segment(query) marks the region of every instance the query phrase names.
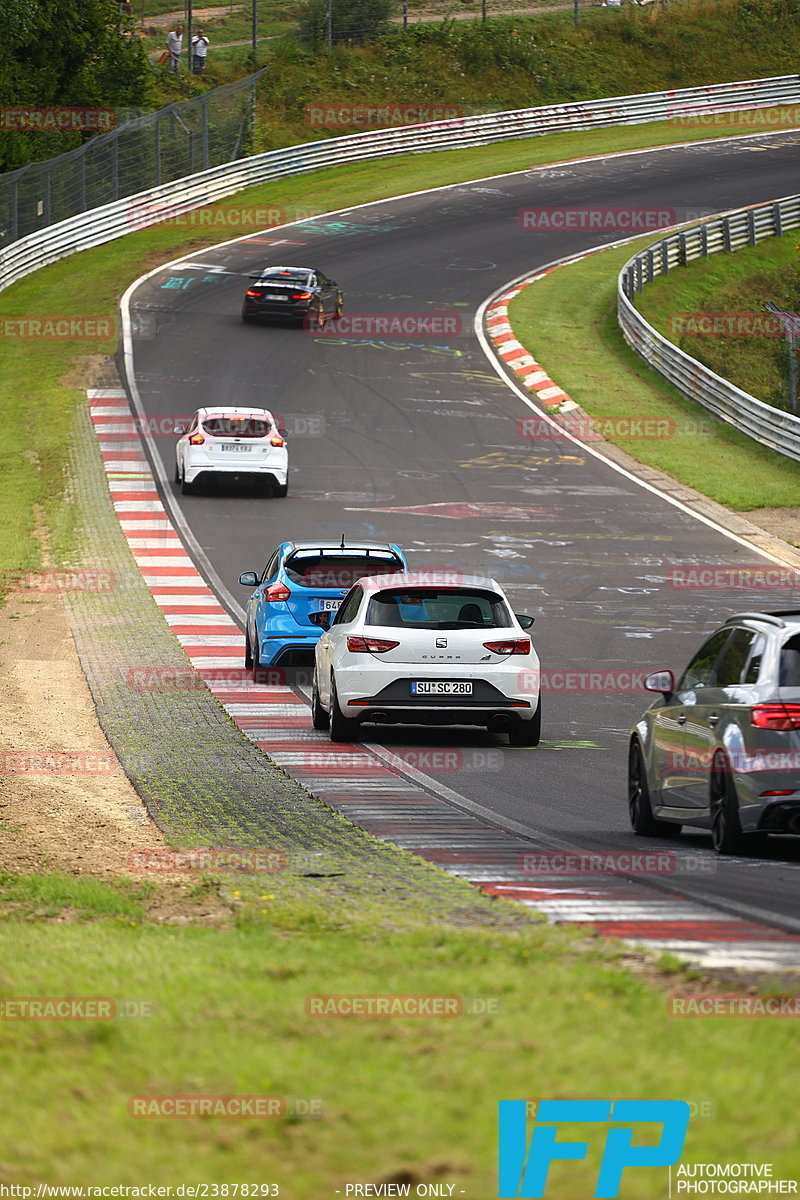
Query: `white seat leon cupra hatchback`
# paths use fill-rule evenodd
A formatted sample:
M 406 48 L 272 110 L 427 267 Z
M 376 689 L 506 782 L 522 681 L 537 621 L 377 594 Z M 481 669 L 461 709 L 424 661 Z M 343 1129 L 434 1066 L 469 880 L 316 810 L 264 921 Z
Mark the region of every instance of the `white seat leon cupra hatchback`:
M 278 429 L 272 413 L 262 408 L 228 406 L 201 408 L 195 413 L 187 427 L 179 426 L 174 430 L 179 436 L 175 451 L 175 482 L 181 485 L 183 493 L 190 493 L 212 478 L 225 477 L 246 480 L 262 480 L 276 496 L 285 497 L 288 491 L 288 453 L 285 430 Z
M 473 725 L 508 734 L 510 745 L 535 746 L 540 740 L 539 660 L 528 632 L 535 619 L 514 613 L 501 587 L 492 579 L 443 570 L 390 574 L 357 580 L 316 645 L 312 697 L 312 718 L 315 729 L 329 729 L 332 741 L 356 741 L 362 724 Z

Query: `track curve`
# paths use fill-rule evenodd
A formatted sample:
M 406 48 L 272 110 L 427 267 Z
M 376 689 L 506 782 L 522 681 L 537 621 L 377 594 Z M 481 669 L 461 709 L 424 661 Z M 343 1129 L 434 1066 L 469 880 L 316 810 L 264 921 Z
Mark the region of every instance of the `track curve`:
M 724 613 L 764 603 L 744 593 L 680 593 L 663 583 L 669 563 L 751 563 L 756 555 L 590 454 L 517 438 L 516 421 L 526 410 L 490 366 L 471 326 L 478 305 L 519 272 L 620 236 L 577 229 L 547 234 L 522 230 L 517 217 L 522 207 L 672 209 L 679 219 L 759 202 L 796 190 L 800 133 L 741 138 L 589 160 L 463 184 L 358 208 L 205 251 L 153 273 L 129 290 L 133 337 L 127 376 L 154 428 L 205 403 L 262 403 L 282 415 L 297 432 L 291 443 L 291 494 L 284 502 L 234 492 L 182 498 L 171 484 L 173 437 L 156 437 L 151 444 L 167 507 L 190 536 L 197 561 L 235 617 L 239 571 L 262 568 L 270 548 L 285 537 L 381 537 L 404 545 L 413 565 L 456 567 L 497 576 L 518 608 L 537 616 L 536 640 L 543 663 L 553 668 L 679 666 Z M 497 737 L 475 731 L 385 730 L 373 736 L 378 749 L 458 747 L 465 751 L 459 767 L 429 785 L 451 803 L 477 807 L 495 824 L 584 850 L 642 848 L 628 831 L 624 800 L 625 744 L 629 725 L 647 703 L 643 694 L 553 694 L 546 697 L 543 746 L 536 750 L 509 750 Z M 316 263 L 344 287 L 348 312 L 455 312 L 464 318 L 459 336 L 411 341 L 312 339 L 296 329 L 243 327 L 238 314 L 246 276 L 269 261 Z M 800 930 L 800 844 L 776 842 L 767 859 L 738 862 L 713 860 L 705 835 L 683 837 L 679 854 L 693 853 L 711 866 L 678 886 L 680 893 L 793 933 Z M 324 437 L 299 434 L 324 427 Z

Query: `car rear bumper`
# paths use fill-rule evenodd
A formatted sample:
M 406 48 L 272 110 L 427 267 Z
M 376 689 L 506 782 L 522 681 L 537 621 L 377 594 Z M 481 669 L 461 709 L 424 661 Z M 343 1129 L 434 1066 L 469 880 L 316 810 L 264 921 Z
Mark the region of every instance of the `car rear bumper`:
M 185 476 L 187 483 L 202 482 L 205 477 L 228 476 L 233 476 L 238 478 L 257 477 L 276 486 L 286 486 L 288 474 L 288 466 L 283 468 L 268 464 L 244 463 L 238 462 L 234 464 L 211 464 L 196 466 L 185 465 Z
M 354 695 L 347 685 L 340 686 L 340 676 L 337 672 L 337 694 L 347 716 L 363 721 L 386 723 L 431 724 L 436 725 L 464 724 L 488 727 L 494 729 L 507 729 L 510 724 L 533 719 L 538 706 L 538 696 L 509 696 L 487 680 L 473 679 L 473 696 L 445 695 L 413 697 L 409 693 L 410 678 L 394 680 L 375 694 Z
M 245 303 L 242 310 L 242 315 L 253 319 L 302 321 L 311 311 L 308 302 L 300 304 L 261 304 L 253 305 Z

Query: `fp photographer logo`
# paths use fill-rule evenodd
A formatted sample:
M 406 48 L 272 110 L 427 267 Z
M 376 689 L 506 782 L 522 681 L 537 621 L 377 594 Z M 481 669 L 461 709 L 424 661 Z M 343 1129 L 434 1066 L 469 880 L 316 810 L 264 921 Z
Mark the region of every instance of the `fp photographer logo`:
M 604 1149 L 594 1194 L 596 1200 L 617 1197 L 625 1168 L 666 1167 L 676 1164 L 682 1152 L 690 1118 L 690 1106 L 686 1101 L 666 1100 L 546 1100 L 538 1103 L 531 1137 L 528 1143 L 528 1106 L 525 1100 L 499 1101 L 499 1164 L 498 1195 L 501 1200 L 534 1200 L 544 1196 L 551 1162 L 585 1159 L 589 1145 L 588 1141 L 556 1140 L 560 1125 L 579 1123 L 612 1126 L 604 1130 Z M 661 1126 L 659 1139 L 653 1145 L 654 1126 Z

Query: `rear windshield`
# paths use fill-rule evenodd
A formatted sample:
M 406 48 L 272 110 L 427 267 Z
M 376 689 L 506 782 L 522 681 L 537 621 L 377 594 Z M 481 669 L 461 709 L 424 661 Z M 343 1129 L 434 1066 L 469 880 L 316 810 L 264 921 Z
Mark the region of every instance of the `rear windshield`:
M 284 270 L 265 273 L 258 282 L 262 285 L 269 282 L 308 285 L 311 277 L 307 270 L 297 269 L 299 270 Z
M 304 587 L 350 589 L 360 577 L 384 574 L 403 569 L 402 563 L 390 551 L 372 553 L 368 555 L 349 555 L 341 553 L 297 552 L 286 560 L 285 571 L 291 581 Z
M 366 624 L 375 625 L 428 629 L 508 628 L 511 623 L 506 605 L 497 594 L 476 589 L 456 589 L 412 588 L 379 592 L 369 603 Z
M 267 436 L 271 430 L 270 422 L 262 418 L 226 416 L 217 416 L 213 417 L 206 417 L 202 422 L 204 430 L 212 436 L 227 437 L 261 438 Z

